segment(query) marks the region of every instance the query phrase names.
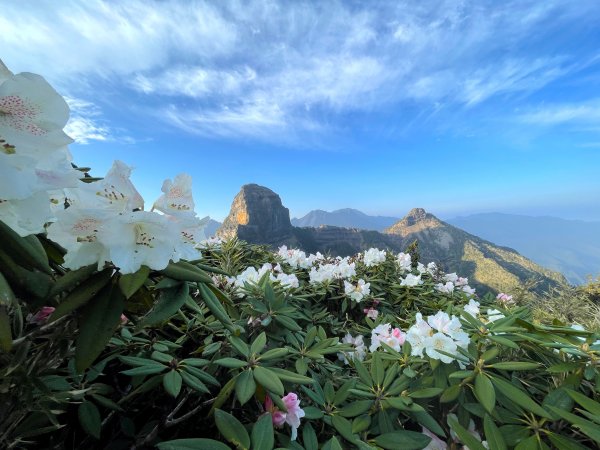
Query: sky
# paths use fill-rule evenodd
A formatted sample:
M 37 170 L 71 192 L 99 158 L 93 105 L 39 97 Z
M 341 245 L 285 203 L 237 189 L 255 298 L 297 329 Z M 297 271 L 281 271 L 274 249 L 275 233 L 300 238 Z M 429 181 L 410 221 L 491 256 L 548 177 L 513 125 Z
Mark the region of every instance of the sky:
M 351 1 L 277 2 L 268 0 L 203 2 L 184 0 L 73 1 L 3 0 L 0 15 L 0 57 L 13 72 L 33 72 L 44 76 L 66 99 L 72 110 L 67 132 L 76 140 L 70 147 L 77 165 L 93 167 L 93 175 L 102 176 L 116 158 L 136 168 L 131 177 L 149 206 L 159 195 L 163 180 L 185 171 L 193 176 L 197 214 L 223 220 L 242 184 L 254 182 L 276 191 L 295 218 L 313 209 L 332 210 L 351 206 L 369 214 L 402 216 L 413 207 L 422 207 L 442 218 L 491 211 L 600 221 L 600 4 L 597 0 L 563 1 Z

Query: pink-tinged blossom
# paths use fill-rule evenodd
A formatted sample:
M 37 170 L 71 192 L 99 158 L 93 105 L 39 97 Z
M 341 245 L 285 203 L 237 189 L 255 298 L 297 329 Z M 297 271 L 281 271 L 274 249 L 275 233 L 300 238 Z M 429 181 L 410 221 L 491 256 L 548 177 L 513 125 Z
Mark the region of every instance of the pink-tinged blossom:
M 280 411 L 273 403 L 270 397 L 267 395 L 265 399 L 265 410 L 271 413 L 272 417 L 273 425 L 280 428 L 285 422 L 292 428 L 291 439 L 293 442 L 297 437 L 297 431 L 300 425 L 300 419 L 305 416 L 305 412 L 300 407 L 300 401 L 295 393 L 289 393 L 281 399 L 287 409 L 287 413 Z
M 50 306 L 44 306 L 34 315 L 30 318 L 30 322 L 35 324 L 37 325 L 41 325 L 45 323 L 48 319 L 51 314 L 55 311 L 55 308 Z
M 503 293 L 499 293 L 496 298 L 498 302 L 505 306 L 511 306 L 515 304 L 515 302 L 512 295 L 510 295 Z
M 125 325 L 129 321 L 128 317 L 124 314 L 121 314 L 120 319 L 120 321 L 121 325 Z
M 382 342 L 396 351 L 401 351 L 401 347 L 404 343 L 406 339 L 406 334 L 399 328 L 392 328 L 388 322 L 387 324 L 381 324 L 372 330 L 370 351 L 373 352 L 377 350 L 380 346 Z
M 378 310 L 372 307 L 368 308 L 365 308 L 363 311 L 367 317 L 373 320 L 376 320 L 379 314 Z

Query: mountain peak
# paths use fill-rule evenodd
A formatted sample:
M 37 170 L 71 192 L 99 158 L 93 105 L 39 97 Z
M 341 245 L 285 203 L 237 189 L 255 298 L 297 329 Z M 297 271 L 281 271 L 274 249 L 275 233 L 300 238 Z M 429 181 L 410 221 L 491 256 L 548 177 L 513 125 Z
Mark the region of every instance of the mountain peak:
M 446 225 L 434 215 L 427 212 L 422 208 L 413 208 L 399 221 L 384 231 L 385 233 L 389 234 L 404 235 L 430 228 L 438 228 Z
M 283 206 L 280 197 L 269 188 L 255 184 L 247 184 L 242 186 L 232 203 L 230 212 L 217 232 L 218 236 L 226 239 L 236 236 L 249 242 L 266 243 L 288 236 L 292 230 L 288 209 Z

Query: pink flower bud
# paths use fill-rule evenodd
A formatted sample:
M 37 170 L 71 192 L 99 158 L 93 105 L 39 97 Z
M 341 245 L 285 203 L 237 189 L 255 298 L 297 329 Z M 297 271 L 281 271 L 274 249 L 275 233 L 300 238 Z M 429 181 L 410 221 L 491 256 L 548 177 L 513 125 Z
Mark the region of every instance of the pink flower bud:
M 34 315 L 30 318 L 30 322 L 31 322 L 37 325 L 41 325 L 47 321 L 49 316 L 55 311 L 55 308 L 53 307 L 48 306 L 44 306 Z

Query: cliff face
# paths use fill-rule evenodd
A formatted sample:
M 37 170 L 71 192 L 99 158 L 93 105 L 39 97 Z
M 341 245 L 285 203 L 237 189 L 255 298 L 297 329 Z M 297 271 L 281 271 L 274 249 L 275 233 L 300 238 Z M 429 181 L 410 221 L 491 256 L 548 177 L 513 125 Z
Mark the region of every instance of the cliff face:
M 217 236 L 226 239 L 236 236 L 241 239 L 252 243 L 269 244 L 275 244 L 288 240 L 292 237 L 292 228 L 289 216 L 289 210 L 283 206 L 280 197 L 268 188 L 253 184 L 248 184 L 243 186 L 234 199 L 229 214 L 217 232 Z

